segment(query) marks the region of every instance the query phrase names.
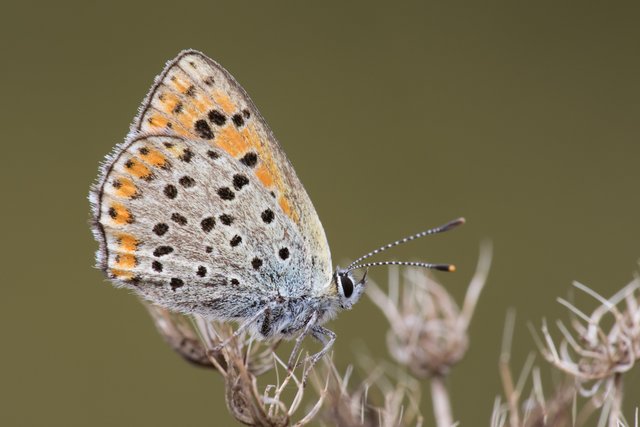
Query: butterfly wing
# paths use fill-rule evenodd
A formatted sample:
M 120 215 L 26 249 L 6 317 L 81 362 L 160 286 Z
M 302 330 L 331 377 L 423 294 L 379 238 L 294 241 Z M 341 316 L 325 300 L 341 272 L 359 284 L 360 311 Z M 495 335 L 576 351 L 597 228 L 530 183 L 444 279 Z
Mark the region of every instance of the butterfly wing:
M 203 313 L 225 318 L 248 316 L 237 307 L 250 307 L 256 298 L 266 295 L 300 296 L 322 291 L 329 285 L 331 274 L 330 252 L 322 226 L 310 200 L 287 158 L 249 97 L 228 72 L 198 51 L 186 51 L 170 62 L 156 81 L 132 126 L 130 135 L 105 163 L 102 175 L 92 195 L 96 236 L 99 241 L 98 264 L 116 284 L 132 287 L 148 299 L 181 311 Z

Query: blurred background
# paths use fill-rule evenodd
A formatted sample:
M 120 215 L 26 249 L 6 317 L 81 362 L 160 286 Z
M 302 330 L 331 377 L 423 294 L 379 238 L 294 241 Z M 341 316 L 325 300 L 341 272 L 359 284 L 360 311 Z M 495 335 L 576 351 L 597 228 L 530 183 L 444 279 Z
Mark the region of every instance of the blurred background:
M 517 309 L 513 364 L 517 371 L 534 344 L 525 324 L 568 316 L 555 299 L 568 294 L 574 279 L 609 297 L 639 271 L 640 149 L 637 138 L 640 113 L 640 9 L 635 2 L 562 5 L 551 1 L 520 3 L 398 2 L 202 2 L 157 0 L 153 2 L 23 2 L 3 6 L 0 24 L 3 143 L 2 263 L 4 289 L 0 303 L 2 350 L 0 356 L 0 424 L 9 426 L 214 425 L 233 424 L 225 409 L 221 376 L 186 364 L 163 343 L 139 302 L 126 291 L 113 289 L 93 267 L 96 245 L 90 233 L 87 194 L 101 160 L 123 137 L 155 75 L 183 48 L 197 48 L 221 63 L 244 86 L 276 134 L 310 194 L 328 235 L 335 263 L 342 263 L 389 241 L 463 215 L 469 223 L 457 231 L 399 247 L 386 258 L 456 263 L 458 273 L 437 275 L 460 301 L 475 267 L 480 243 L 487 238 L 494 243 L 494 264 L 470 331 L 471 349 L 448 379 L 456 418 L 464 425 L 488 424 L 494 397 L 501 392 L 497 364 L 506 309 Z M 367 298 L 329 325 L 338 335 L 334 357 L 342 369 L 364 348 L 380 360 L 389 358 L 384 343 L 385 319 Z M 628 374 L 625 414 L 640 403 L 640 372 Z M 384 286 L 387 271 L 377 268 L 370 274 Z M 432 407 L 426 387 L 422 407 L 428 417 Z

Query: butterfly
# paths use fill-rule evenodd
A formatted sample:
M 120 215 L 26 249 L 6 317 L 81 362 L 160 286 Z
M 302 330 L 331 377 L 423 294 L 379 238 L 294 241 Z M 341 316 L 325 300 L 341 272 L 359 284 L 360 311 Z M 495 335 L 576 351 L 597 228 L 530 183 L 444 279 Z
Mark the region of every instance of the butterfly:
M 166 65 L 143 102 L 126 138 L 104 161 L 97 181 L 90 193 L 94 235 L 99 244 L 97 265 L 115 286 L 129 288 L 144 299 L 173 311 L 201 315 L 214 320 L 239 322 L 237 333 L 244 330 L 261 339 L 279 338 L 296 339 L 296 347 L 309 334 L 323 343 L 323 349 L 312 357 L 316 361 L 330 349 L 337 335 L 322 325 L 342 310 L 349 309 L 360 299 L 366 285 L 366 270 L 360 281 L 354 278 L 353 271 L 376 265 L 401 264 L 451 271 L 453 265 L 390 261 L 362 263 L 367 258 L 394 246 L 424 236 L 445 231 L 463 223 L 462 218 L 384 246 L 359 258 L 346 268 L 332 268 L 330 249 L 321 223 L 310 199 L 281 147 L 246 92 L 224 68 L 200 52 L 186 49 Z

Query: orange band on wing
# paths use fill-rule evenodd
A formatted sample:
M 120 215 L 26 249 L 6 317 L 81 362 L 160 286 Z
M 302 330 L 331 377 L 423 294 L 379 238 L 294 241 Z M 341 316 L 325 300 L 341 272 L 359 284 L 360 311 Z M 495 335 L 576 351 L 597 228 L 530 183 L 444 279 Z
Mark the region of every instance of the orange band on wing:
M 187 92 L 187 91 L 191 86 L 190 82 L 186 82 L 181 78 L 174 75 L 171 79 L 172 84 L 174 87 L 176 89 L 183 94 Z
M 292 212 L 291 207 L 286 197 L 284 196 L 280 196 L 279 200 L 279 204 L 280 206 L 287 216 L 291 217 L 295 220 L 297 220 L 297 215 L 292 216 Z
M 153 115 L 146 120 L 149 124 L 149 125 L 155 128 L 166 128 L 167 124 L 169 121 L 168 119 L 162 116 L 158 115 Z
M 120 254 L 116 255 L 116 266 L 122 269 L 132 269 L 136 266 L 137 262 L 137 261 L 136 257 L 132 254 L 124 253 L 126 254 Z
M 126 271 L 118 269 L 111 269 L 110 271 L 112 276 L 118 279 L 125 280 L 129 280 L 133 279 L 134 275 L 131 271 Z
M 133 217 L 130 211 L 123 205 L 119 203 L 113 203 L 109 209 L 109 215 L 115 223 L 120 225 L 129 224 L 133 222 Z
M 136 238 L 129 234 L 119 234 L 118 239 L 120 245 L 119 249 L 126 252 L 133 252 L 137 251 L 138 241 Z
M 249 146 L 243 137 L 233 125 L 228 125 L 219 132 L 215 140 L 217 145 L 232 156 L 237 158 L 238 156 L 243 154 L 249 147 Z
M 116 195 L 120 197 L 127 198 L 131 198 L 137 194 L 137 189 L 135 185 L 131 179 L 124 177 L 122 177 L 117 180 L 118 184 L 116 191 Z
M 137 178 L 143 179 L 148 178 L 151 174 L 150 169 L 137 159 L 131 158 L 125 163 L 125 167 L 128 172 L 133 176 Z
M 255 173 L 258 178 L 266 188 L 270 188 L 273 184 L 273 177 L 271 173 L 267 167 L 263 164 L 257 169 Z
M 186 106 L 190 106 L 195 108 L 196 116 L 200 118 L 208 112 L 213 107 L 211 100 L 197 85 L 190 76 L 180 70 L 176 70 L 175 74 L 170 78 L 171 86 L 183 96 L 182 102 Z
M 158 99 L 162 105 L 161 111 L 167 114 L 172 115 L 176 109 L 177 106 L 181 103 L 178 97 L 174 94 L 165 92 L 160 97 L 159 95 Z
M 222 109 L 228 114 L 232 114 L 236 110 L 235 106 L 229 97 L 229 96 L 219 91 L 216 91 L 213 96 L 216 103 L 221 106 Z
M 141 151 L 140 157 L 147 163 L 153 166 L 158 167 L 164 167 L 166 164 L 166 158 L 158 150 L 148 149 L 148 148 L 143 152 Z
M 210 100 L 204 96 L 203 95 L 202 93 L 196 93 L 192 99 L 193 104 L 199 112 L 202 115 L 206 114 L 210 110 L 212 106 Z

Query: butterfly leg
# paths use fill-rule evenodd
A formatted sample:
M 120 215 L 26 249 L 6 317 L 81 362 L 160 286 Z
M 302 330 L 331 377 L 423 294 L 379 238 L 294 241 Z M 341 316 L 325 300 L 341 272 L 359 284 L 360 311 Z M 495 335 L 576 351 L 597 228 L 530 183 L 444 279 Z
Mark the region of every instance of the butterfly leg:
M 269 308 L 269 306 L 266 306 L 256 312 L 252 317 L 241 323 L 232 335 L 219 344 L 215 346 L 212 350 L 214 353 L 219 352 L 227 345 L 233 340 L 239 336 L 250 326 L 260 318 Z
M 336 334 L 332 331 L 324 327 L 317 325 L 311 328 L 311 332 L 312 336 L 323 344 L 323 348 L 317 353 L 311 356 L 311 366 L 315 365 L 332 347 L 336 339 Z
M 305 368 L 302 378 L 302 383 L 305 385 L 308 375 L 318 361 L 327 354 L 327 353 L 332 347 L 336 339 L 336 335 L 333 331 L 318 325 L 314 325 L 311 329 L 310 333 L 314 338 L 322 343 L 323 347 L 320 351 L 309 357 L 309 364 Z
M 288 364 L 288 370 L 293 371 L 297 365 L 297 360 L 301 351 L 301 346 L 303 341 L 310 332 L 317 319 L 317 313 L 313 313 L 307 322 L 303 330 L 296 339 L 295 344 L 289 359 Z

